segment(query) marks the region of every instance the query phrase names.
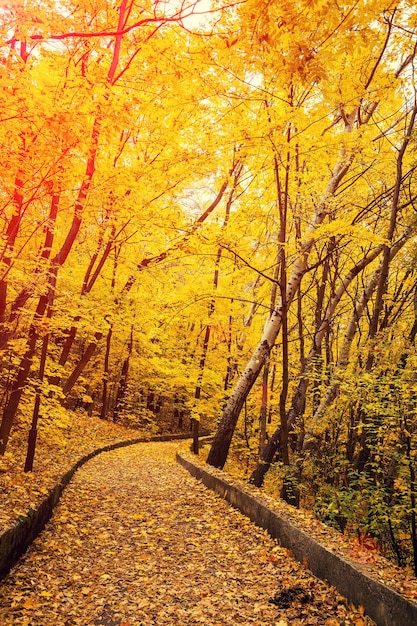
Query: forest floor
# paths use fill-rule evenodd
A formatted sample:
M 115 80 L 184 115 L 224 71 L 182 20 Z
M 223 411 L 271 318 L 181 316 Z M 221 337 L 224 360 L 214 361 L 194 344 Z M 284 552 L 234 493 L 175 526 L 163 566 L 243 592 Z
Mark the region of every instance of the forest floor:
M 68 411 L 59 424 L 40 425 L 33 468 L 33 472 L 24 472 L 27 442 L 28 425 L 19 421 L 14 427 L 5 455 L 0 457 L 0 533 L 4 532 L 21 516 L 25 516 L 30 508 L 34 509 L 60 481 L 63 475 L 75 465 L 79 459 L 102 447 L 118 442 L 150 436 L 146 430 L 135 430 L 94 417 L 89 417 L 83 412 L 76 414 Z
M 264 532 L 193 478 L 174 461 L 179 443 L 158 443 L 138 444 L 99 455 L 80 468 L 65 491 L 47 527 L 0 586 L 0 621 L 1 625 L 108 626 L 176 626 L 279 625 L 362 626 L 373 624 L 360 609 L 356 610 L 330 586 L 316 578 Z
M 311 624 L 331 626 L 371 624 L 359 611 L 348 609 L 344 600 L 292 560 L 288 552 L 281 549 L 245 519 L 203 488 L 174 462 L 174 452 L 179 446 L 186 455 L 190 443 L 147 444 L 101 455 L 79 470 L 66 490 L 52 522 L 3 585 L 0 598 L 0 624 L 109 625 L 187 624 L 226 625 L 231 611 L 230 624 Z M 41 428 L 33 472 L 24 473 L 26 425 L 16 425 L 6 456 L 0 458 L 0 534 L 14 525 L 17 519 L 39 504 L 67 471 L 83 456 L 109 444 L 150 435 L 146 430 L 134 430 L 83 415 L 72 414 L 59 427 Z M 407 570 L 401 570 L 376 553 L 355 544 L 354 540 L 326 527 L 307 512 L 297 510 L 249 485 L 244 485 L 271 506 L 341 556 L 353 560 L 368 573 L 412 600 L 417 598 L 417 579 Z M 124 603 L 132 601 L 133 612 L 138 608 L 137 585 L 146 581 L 145 590 L 140 587 L 140 596 L 145 604 L 135 617 L 125 617 Z M 237 565 L 239 573 L 235 575 L 229 559 L 247 550 L 247 565 Z M 176 550 L 182 572 L 188 567 L 191 574 L 175 576 Z M 177 615 L 174 611 L 170 588 L 181 599 Z M 115 537 L 113 549 L 106 548 L 105 533 Z M 117 513 L 107 508 L 111 499 L 107 492 L 114 494 Z M 205 610 L 210 603 L 206 587 L 213 588 L 213 609 Z M 152 491 L 159 480 L 167 498 Z M 232 528 L 216 526 L 221 521 L 233 518 Z M 180 527 L 187 532 L 188 543 L 177 536 Z M 111 458 L 113 453 L 124 470 L 118 470 Z M 200 566 L 207 571 L 208 581 L 202 581 Z M 93 583 L 90 568 L 100 579 L 100 584 Z M 140 572 L 155 570 L 156 580 Z M 204 463 L 204 452 L 193 462 Z M 224 548 L 229 538 L 238 544 Z M 137 552 L 124 554 L 127 545 Z M 262 568 L 256 575 L 251 567 L 256 565 Z M 167 564 L 159 558 L 167 552 Z M 61 609 L 62 594 L 68 598 Z M 166 598 L 154 592 L 157 587 Z M 170 617 L 160 615 L 165 609 Z M 155 607 L 148 610 L 146 602 Z M 193 512 L 187 512 L 192 503 Z

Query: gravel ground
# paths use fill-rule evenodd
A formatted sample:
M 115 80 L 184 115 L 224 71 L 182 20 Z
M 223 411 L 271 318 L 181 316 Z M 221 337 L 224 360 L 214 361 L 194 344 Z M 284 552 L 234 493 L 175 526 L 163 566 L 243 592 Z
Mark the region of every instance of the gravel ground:
M 348 604 L 333 588 L 315 578 L 264 532 L 193 478 L 174 461 L 178 442 L 140 444 L 99 455 L 80 469 L 66 490 L 48 526 L 0 586 L 0 625 L 105 626 L 176 626 L 279 625 L 362 626 L 374 623 Z

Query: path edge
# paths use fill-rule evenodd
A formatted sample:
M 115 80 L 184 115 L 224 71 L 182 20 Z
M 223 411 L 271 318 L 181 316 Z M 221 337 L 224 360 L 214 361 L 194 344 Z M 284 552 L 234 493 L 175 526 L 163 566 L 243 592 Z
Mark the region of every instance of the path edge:
M 307 565 L 311 572 L 319 578 L 328 582 L 352 604 L 363 607 L 366 614 L 374 620 L 378 626 L 417 626 L 417 603 L 408 600 L 392 589 L 367 575 L 353 563 L 332 552 L 294 524 L 281 517 L 256 498 L 235 485 L 228 483 L 226 479 L 213 475 L 208 468 L 203 469 L 177 452 L 176 461 L 204 485 L 218 494 L 248 517 L 258 526 L 264 529 L 284 547 L 291 550 L 296 560 Z
M 82 457 L 63 475 L 58 484 L 54 486 L 36 508 L 32 508 L 24 515 L 20 516 L 14 524 L 0 535 L 0 581 L 4 579 L 14 565 L 44 528 L 51 517 L 54 509 L 58 502 L 64 490 L 78 469 L 87 462 L 101 453 L 140 443 L 188 439 L 192 436 L 188 433 L 177 433 L 179 434 L 146 436 L 116 442 L 96 449 Z

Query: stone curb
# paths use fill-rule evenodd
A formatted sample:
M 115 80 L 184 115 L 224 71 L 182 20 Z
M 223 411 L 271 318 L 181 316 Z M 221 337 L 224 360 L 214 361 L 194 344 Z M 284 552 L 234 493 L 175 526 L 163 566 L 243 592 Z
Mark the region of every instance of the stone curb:
M 101 453 L 140 443 L 189 439 L 190 433 L 173 435 L 157 435 L 149 437 L 143 437 L 122 441 L 99 448 L 79 459 L 72 468 L 63 475 L 59 483 L 53 487 L 43 501 L 34 509 L 30 509 L 25 516 L 20 517 L 15 525 L 0 535 L 0 581 L 5 577 L 11 568 L 43 529 L 51 517 L 54 508 L 58 502 L 62 493 L 77 470 L 89 460 Z
M 366 613 L 379 626 L 417 626 L 417 604 L 406 599 L 397 592 L 378 581 L 369 577 L 354 564 L 333 553 L 292 523 L 282 518 L 253 496 L 239 488 L 195 465 L 189 460 L 184 458 L 177 452 L 177 462 L 207 487 L 219 494 L 233 506 L 250 518 L 257 525 L 267 530 L 272 537 L 278 539 L 282 546 L 292 551 L 296 560 L 303 563 L 307 562 L 309 570 L 319 578 L 328 582 L 353 604 L 357 606 L 363 606 Z

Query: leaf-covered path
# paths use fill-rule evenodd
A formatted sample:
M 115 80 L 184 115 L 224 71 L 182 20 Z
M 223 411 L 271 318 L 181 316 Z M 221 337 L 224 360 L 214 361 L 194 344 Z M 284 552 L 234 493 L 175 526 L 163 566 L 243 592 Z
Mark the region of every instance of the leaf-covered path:
M 361 626 L 372 623 L 347 606 L 345 601 L 330 587 L 314 578 L 261 530 L 190 476 L 175 461 L 176 443 L 147 443 L 124 448 L 97 456 L 80 469 L 66 490 L 48 526 L 0 587 L 0 623 L 5 625 L 104 626 L 185 625 L 204 624 L 208 626 L 293 624 L 335 626 L 339 624 Z

